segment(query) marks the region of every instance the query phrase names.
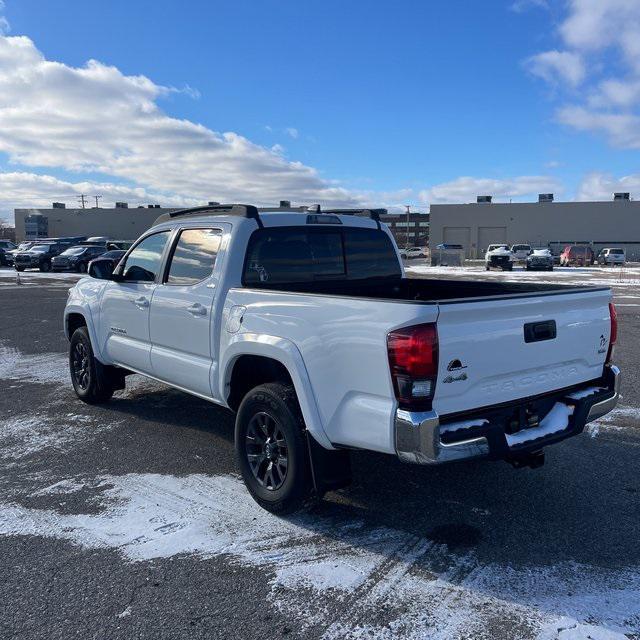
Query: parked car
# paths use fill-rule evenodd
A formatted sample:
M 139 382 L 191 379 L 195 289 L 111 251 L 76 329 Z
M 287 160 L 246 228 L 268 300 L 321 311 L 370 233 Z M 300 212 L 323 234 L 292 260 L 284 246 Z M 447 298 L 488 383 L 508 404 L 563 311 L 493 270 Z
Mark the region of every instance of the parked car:
M 603 248 L 598 255 L 597 262 L 602 265 L 624 265 L 626 261 L 626 254 L 624 249 L 620 248 Z
M 110 277 L 116 267 L 121 259 L 127 252 L 124 250 L 112 250 L 106 252 L 94 259 L 89 264 L 89 271 L 93 270 L 93 274 L 100 274 L 104 278 Z
M 409 248 L 401 249 L 400 252 L 401 258 L 406 259 L 422 258 L 426 255 L 423 248 L 419 247 L 411 247 Z
M 59 255 L 67 246 L 56 243 L 36 243 L 25 251 L 20 251 L 15 254 L 14 259 L 14 266 L 16 270 L 20 272 L 30 268 L 39 268 L 40 271 L 47 272 L 51 270 L 53 257 Z
M 448 243 L 441 243 L 436 246 L 436 250 L 431 253 L 431 266 L 462 266 L 465 255 L 465 250 L 462 244 Z
M 620 370 L 611 361 L 617 334 L 617 318 L 610 288 L 466 280 L 407 279 L 391 233 L 375 212 L 344 213 L 260 212 L 254 206 L 220 205 L 164 214 L 138 241 L 106 279 L 83 278 L 71 288 L 64 313 L 72 385 L 80 400 L 104 404 L 134 371 L 235 411 L 235 446 L 238 465 L 250 493 L 261 506 L 275 513 L 293 512 L 350 480 L 349 449 L 370 450 L 398 456 L 403 461 L 428 465 L 475 458 L 504 459 L 517 467 L 542 465 L 544 447 L 581 433 L 587 423 L 614 409 L 619 395 Z
M 532 249 L 530 245 L 526 244 L 515 244 L 511 247 L 511 251 L 513 254 L 516 262 L 526 262 L 527 257 L 532 254 Z
M 544 270 L 553 271 L 554 259 L 549 249 L 543 249 L 534 249 L 530 255 L 526 259 L 526 270 Z
M 487 271 L 493 268 L 498 268 L 504 271 L 506 270 L 511 271 L 513 270 L 513 264 L 515 261 L 515 257 L 509 248 L 509 246 L 505 244 L 490 244 L 485 255 L 485 267 Z
M 560 256 L 560 266 L 589 266 L 594 264 L 595 257 L 592 247 L 585 245 L 567 245 Z
M 4 239 L 0 239 L 0 266 L 13 266 L 13 252 L 17 247 L 12 241 Z
M 83 273 L 87 271 L 89 262 L 106 252 L 106 248 L 104 246 L 88 244 L 89 245 L 80 245 L 68 248 L 63 251 L 59 255 L 52 258 L 51 264 L 53 271 L 75 271 Z

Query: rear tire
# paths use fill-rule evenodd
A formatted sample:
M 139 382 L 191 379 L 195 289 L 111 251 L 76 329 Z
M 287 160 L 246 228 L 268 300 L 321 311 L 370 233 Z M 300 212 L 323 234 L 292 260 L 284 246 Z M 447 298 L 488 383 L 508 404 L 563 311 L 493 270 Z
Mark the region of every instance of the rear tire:
M 109 372 L 109 368 L 99 362 L 94 355 L 87 328 L 83 326 L 75 330 L 71 338 L 69 354 L 69 363 L 71 379 L 76 395 L 83 401 L 89 404 L 98 404 L 106 402 L 113 396 L 114 386 Z
M 16 266 L 15 269 L 18 272 L 23 272 L 25 269 L 25 267 L 20 267 Z
M 309 452 L 306 438 L 305 427 L 293 385 L 276 382 L 258 386 L 247 393 L 238 410 L 235 428 L 235 441 L 236 457 L 244 482 L 255 501 L 263 508 L 275 514 L 284 515 L 298 511 L 313 504 L 313 486 Z

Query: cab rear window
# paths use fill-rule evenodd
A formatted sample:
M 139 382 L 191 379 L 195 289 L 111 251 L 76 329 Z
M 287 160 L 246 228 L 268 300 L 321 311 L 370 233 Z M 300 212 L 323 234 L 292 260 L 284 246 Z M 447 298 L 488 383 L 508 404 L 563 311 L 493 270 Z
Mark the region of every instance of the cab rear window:
M 243 282 L 244 286 L 266 286 L 318 281 L 341 280 L 359 280 L 384 277 L 402 277 L 396 252 L 387 234 L 380 230 L 355 228 L 327 229 L 296 227 L 275 227 L 255 231 L 250 240 L 244 267 Z

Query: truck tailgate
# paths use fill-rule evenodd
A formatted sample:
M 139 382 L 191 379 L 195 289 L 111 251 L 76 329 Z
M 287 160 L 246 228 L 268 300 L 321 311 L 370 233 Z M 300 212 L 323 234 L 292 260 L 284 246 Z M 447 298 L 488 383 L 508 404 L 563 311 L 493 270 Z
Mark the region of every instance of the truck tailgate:
M 582 289 L 525 296 L 508 296 L 486 300 L 439 302 L 438 330 L 439 352 L 438 375 L 433 405 L 438 414 L 443 415 L 502 403 L 549 392 L 598 378 L 602 375 L 611 330 L 609 308 L 612 293 L 607 289 Z

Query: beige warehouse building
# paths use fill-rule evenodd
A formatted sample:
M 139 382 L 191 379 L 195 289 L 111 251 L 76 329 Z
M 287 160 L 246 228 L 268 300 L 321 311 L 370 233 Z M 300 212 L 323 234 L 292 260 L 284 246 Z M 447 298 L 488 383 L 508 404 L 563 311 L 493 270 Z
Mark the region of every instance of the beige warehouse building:
M 486 203 L 487 197 L 478 198 L 479 202 L 474 204 L 431 205 L 430 214 L 430 233 L 429 246 L 432 251 L 441 243 L 463 244 L 467 258 L 482 258 L 488 245 L 495 243 L 519 244 L 524 243 L 537 247 L 549 247 L 556 255 L 568 244 L 591 244 L 597 253 L 603 247 L 624 247 L 629 260 L 640 261 L 640 202 L 628 200 L 628 194 L 617 194 L 618 199 L 606 202 L 550 202 L 551 194 L 544 194 L 538 203 Z
M 128 208 L 125 203 L 118 203 L 123 206 L 113 208 L 65 208 L 60 205 L 48 208 L 14 209 L 15 219 L 16 237 L 18 241 L 48 237 L 105 236 L 115 240 L 134 240 L 151 227 L 156 218 L 167 212 L 175 211 L 175 208 L 145 207 Z

